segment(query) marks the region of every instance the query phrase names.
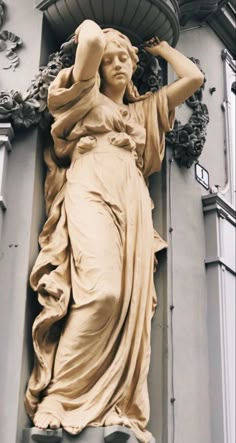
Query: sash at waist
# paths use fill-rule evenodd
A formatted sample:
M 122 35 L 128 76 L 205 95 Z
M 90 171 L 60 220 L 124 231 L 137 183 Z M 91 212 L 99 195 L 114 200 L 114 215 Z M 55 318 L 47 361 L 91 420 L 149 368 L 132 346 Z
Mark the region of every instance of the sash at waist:
M 121 148 L 124 153 L 131 155 L 135 160 L 138 167 L 140 167 L 138 160 L 138 156 L 136 150 L 136 145 L 135 141 L 131 136 L 124 132 L 112 132 L 106 133 L 100 133 L 82 137 L 80 139 L 76 145 L 75 150 L 72 156 L 72 161 L 78 159 L 81 155 L 85 155 L 91 152 L 95 153 L 114 153 L 117 148 L 120 151 Z

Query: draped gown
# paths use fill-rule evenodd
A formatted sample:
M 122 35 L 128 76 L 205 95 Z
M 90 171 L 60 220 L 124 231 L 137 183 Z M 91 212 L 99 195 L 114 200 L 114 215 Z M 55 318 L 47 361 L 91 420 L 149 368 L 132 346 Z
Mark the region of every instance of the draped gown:
M 166 247 L 166 242 L 153 230 L 151 201 L 145 179 L 154 172 L 160 170 L 165 148 L 164 143 L 165 132 L 171 129 L 175 113 L 169 112 L 165 87 L 141 100 L 126 106 L 117 105 L 99 91 L 98 77 L 70 85 L 71 67 L 61 71 L 49 89 L 49 109 L 55 119 L 52 128 L 56 157 L 71 157 L 70 165 L 67 169 L 56 167 L 51 158 L 47 158 L 49 168 L 45 186 L 48 217 L 40 237 L 41 250 L 34 266 L 31 276 L 31 285 L 38 295 L 42 310 L 33 324 L 33 341 L 35 352 L 35 364 L 28 386 L 25 399 L 26 408 L 32 419 L 37 411 L 51 414 L 59 419 L 64 429 L 72 434 L 77 434 L 87 426 L 124 425 L 131 428 L 141 443 L 150 443 L 151 435 L 146 429 L 149 417 L 149 402 L 147 386 L 147 379 L 150 357 L 150 342 L 151 320 L 156 304 L 156 298 L 153 280 L 154 252 Z

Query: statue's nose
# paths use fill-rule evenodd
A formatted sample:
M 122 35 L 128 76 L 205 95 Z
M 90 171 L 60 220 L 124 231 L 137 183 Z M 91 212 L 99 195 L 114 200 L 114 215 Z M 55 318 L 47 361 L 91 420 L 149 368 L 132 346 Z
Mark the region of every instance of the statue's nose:
M 116 70 L 120 70 L 121 68 L 121 64 L 119 58 L 117 58 L 119 57 L 115 58 L 114 62 L 115 68 Z

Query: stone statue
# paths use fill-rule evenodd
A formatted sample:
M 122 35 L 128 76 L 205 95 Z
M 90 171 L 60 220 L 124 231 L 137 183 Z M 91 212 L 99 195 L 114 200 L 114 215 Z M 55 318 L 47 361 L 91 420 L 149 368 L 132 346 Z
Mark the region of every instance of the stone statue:
M 151 319 L 155 310 L 156 300 L 153 280 L 154 252 L 166 247 L 166 242 L 153 230 L 151 201 L 146 183 L 147 176 L 160 169 L 164 153 L 164 134 L 171 129 L 174 119 L 174 108 L 197 90 L 203 82 L 203 75 L 192 62 L 169 45 L 154 38 L 146 42 L 146 50 L 155 56 L 159 55 L 172 65 L 179 79 L 156 92 L 139 95 L 131 80 L 137 64 L 137 49 L 133 47 L 127 37 L 114 29 L 102 29 L 91 20 L 86 20 L 75 30 L 75 40 L 78 44 L 74 66 L 62 70 L 49 88 L 49 109 L 54 118 L 51 132 L 55 149 L 46 151 L 45 157 L 48 168 L 45 188 L 47 219 L 40 237 L 41 249 L 31 275 L 31 283 L 43 308 L 33 324 L 33 341 L 35 352 L 35 364 L 28 386 L 25 399 L 26 408 L 36 427 L 42 429 L 63 427 L 69 434 L 78 434 L 87 426 L 97 427 L 119 425 L 132 429 L 139 443 L 149 443 L 152 437 L 146 428 L 149 418 L 149 403 L 147 385 L 147 376 L 149 367 Z

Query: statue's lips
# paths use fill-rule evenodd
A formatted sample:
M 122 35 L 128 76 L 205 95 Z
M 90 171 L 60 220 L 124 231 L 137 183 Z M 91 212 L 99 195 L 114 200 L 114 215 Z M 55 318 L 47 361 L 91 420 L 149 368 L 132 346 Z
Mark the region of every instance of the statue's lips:
M 117 72 L 119 73 L 115 73 L 114 76 L 114 77 L 121 76 L 119 75 L 125 76 L 125 73 L 123 72 Z

